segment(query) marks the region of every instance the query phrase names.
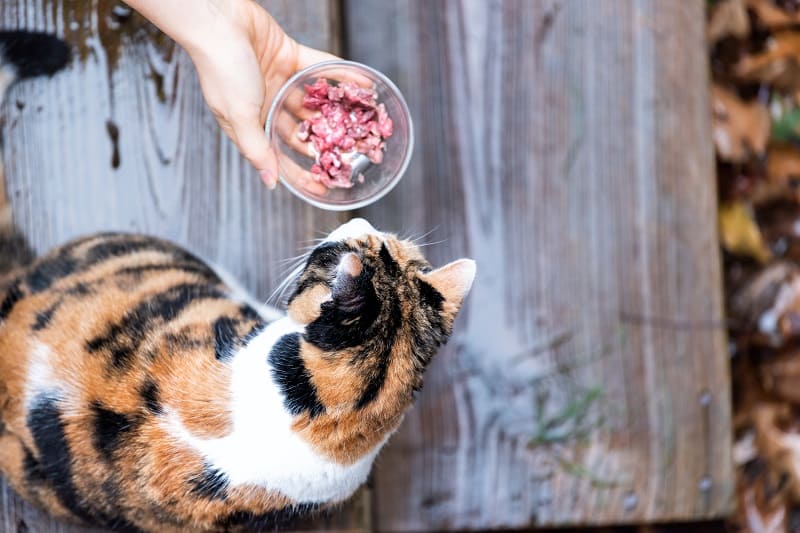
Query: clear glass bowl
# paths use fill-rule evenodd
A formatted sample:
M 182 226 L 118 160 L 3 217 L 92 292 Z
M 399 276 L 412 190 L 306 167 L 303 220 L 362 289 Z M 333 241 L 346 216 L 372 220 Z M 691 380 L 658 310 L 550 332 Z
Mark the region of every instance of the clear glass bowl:
M 352 210 L 371 204 L 385 195 L 399 182 L 407 168 L 411 158 L 414 143 L 411 117 L 406 102 L 395 84 L 381 73 L 365 65 L 349 61 L 330 61 L 313 65 L 297 73 L 287 81 L 277 94 L 270 108 L 265 128 L 268 139 L 278 154 L 279 176 L 282 183 L 297 196 L 317 207 L 329 210 Z M 389 117 L 393 123 L 393 133 L 387 138 L 382 162 L 378 164 L 373 163 L 363 156 L 357 156 L 353 161 L 353 186 L 349 188 L 328 188 L 314 180 L 311 168 L 317 161 L 311 142 L 301 141 L 297 134 L 302 122 L 319 112 L 303 108 L 304 86 L 312 84 L 320 78 L 325 78 L 331 86 L 343 81 L 351 81 L 360 86 L 373 88 L 377 93 L 377 102 L 384 104 Z M 358 173 L 363 174 L 363 181 L 357 178 Z

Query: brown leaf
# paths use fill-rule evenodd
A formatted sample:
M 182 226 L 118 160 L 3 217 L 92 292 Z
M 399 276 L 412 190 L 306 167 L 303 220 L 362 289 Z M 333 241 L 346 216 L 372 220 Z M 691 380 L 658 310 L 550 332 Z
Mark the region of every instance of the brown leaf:
M 725 37 L 731 36 L 743 39 L 749 35 L 750 26 L 744 0 L 726 0 L 716 4 L 712 9 L 707 27 L 707 31 L 709 42 L 713 44 Z
M 773 197 L 791 200 L 800 203 L 800 150 L 790 145 L 772 143 L 769 148 L 767 159 L 767 177 L 770 188 L 774 190 Z
M 743 530 L 752 533 L 784 533 L 786 529 L 786 505 L 770 503 L 764 495 L 765 491 L 762 487 L 763 483 L 759 483 L 755 488 L 742 488 L 738 493 L 739 523 Z
M 767 148 L 766 169 L 764 176 L 752 176 L 748 183 L 748 189 L 744 195 L 753 205 L 760 206 L 778 200 L 783 200 L 796 204 L 800 204 L 800 150 L 788 144 L 772 142 Z
M 783 286 L 791 286 L 791 281 L 800 274 L 800 269 L 790 262 L 781 261 L 774 263 L 763 269 L 732 296 L 730 305 L 731 317 L 743 326 L 754 330 L 758 324 L 758 320 L 762 313 L 774 306 L 777 297 Z
M 731 299 L 730 311 L 732 319 L 737 323 L 739 328 L 748 330 L 751 343 L 779 348 L 794 340 L 800 339 L 800 269 L 793 263 L 781 260 L 764 269 L 737 292 Z M 778 368 L 785 365 L 779 356 L 774 362 Z M 800 367 L 798 367 L 798 376 L 800 379 Z M 774 389 L 776 378 L 771 385 Z
M 796 404 L 800 404 L 800 351 L 796 347 L 782 351 L 779 355 L 768 358 L 759 365 L 762 383 L 765 390 L 782 400 Z
M 720 205 L 718 216 L 721 245 L 726 249 L 734 254 L 752 257 L 762 263 L 766 263 L 770 259 L 771 254 L 764 241 L 753 215 L 752 210 L 740 202 Z
M 753 420 L 756 433 L 756 444 L 761 456 L 767 463 L 772 474 L 772 484 L 776 492 L 784 491 L 789 500 L 793 503 L 800 503 L 800 435 L 792 427 L 796 422 L 793 417 L 791 407 L 785 403 L 765 403 L 760 405 L 753 411 Z
M 732 92 L 715 84 L 712 88 L 712 120 L 714 145 L 721 160 L 735 162 L 743 162 L 753 155 L 761 155 L 765 151 L 770 131 L 770 119 L 768 109 L 759 102 L 746 103 Z
M 797 90 L 800 86 L 800 34 L 792 31 L 786 31 L 775 34 L 767 41 L 766 49 L 761 53 L 743 56 L 734 67 L 734 74 L 743 81 L 755 82 L 772 85 L 780 90 L 789 91 Z
M 800 24 L 800 12 L 789 12 L 776 5 L 773 0 L 746 0 L 747 8 L 751 9 L 761 25 L 770 30 L 784 29 L 793 25 Z

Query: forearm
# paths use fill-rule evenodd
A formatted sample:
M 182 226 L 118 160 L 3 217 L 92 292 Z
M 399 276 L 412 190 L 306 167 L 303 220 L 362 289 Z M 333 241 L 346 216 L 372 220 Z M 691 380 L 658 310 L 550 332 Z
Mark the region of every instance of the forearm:
M 129 5 L 193 55 L 212 42 L 219 42 L 229 37 L 231 32 L 231 26 L 230 22 L 234 12 L 233 2 L 246 2 L 250 0 L 127 0 Z

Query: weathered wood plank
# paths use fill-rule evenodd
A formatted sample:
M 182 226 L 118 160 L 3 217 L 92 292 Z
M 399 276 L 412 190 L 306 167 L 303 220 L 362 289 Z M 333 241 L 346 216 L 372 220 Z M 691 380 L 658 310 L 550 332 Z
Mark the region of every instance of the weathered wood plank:
M 440 263 L 468 254 L 478 260 L 478 278 L 450 345 L 434 360 L 420 401 L 379 461 L 375 477 L 375 525 L 379 531 L 423 531 L 704 519 L 725 515 L 732 507 L 732 485 L 729 387 L 715 221 L 716 203 L 709 121 L 707 57 L 704 39 L 704 2 L 700 0 L 541 0 L 401 2 L 349 0 L 344 4 L 349 56 L 380 68 L 396 81 L 407 96 L 415 118 L 418 149 L 407 177 L 384 202 L 365 211 L 376 225 L 414 233 L 430 232 L 430 256 Z
M 256 294 L 265 299 L 285 274 L 282 259 L 295 256 L 308 241 L 335 227 L 344 216 L 325 213 L 305 205 L 284 190 L 266 191 L 253 171 L 219 129 L 205 104 L 189 57 L 135 14 L 112 15 L 117 1 L 14 0 L 0 3 L 0 27 L 51 30 L 69 40 L 77 54 L 69 68 L 52 79 L 21 83 L 11 91 L 3 112 L 2 139 L 8 192 L 16 222 L 39 252 L 70 238 L 98 230 L 133 230 L 151 233 L 180 242 L 228 269 Z M 289 33 L 305 44 L 338 52 L 338 6 L 331 0 L 270 0 L 269 9 Z M 19 501 L 4 484 L 0 490 L 0 528 L 4 531 L 71 532 L 80 530 L 60 525 Z M 363 495 L 334 515 L 305 527 L 350 530 L 364 529 Z

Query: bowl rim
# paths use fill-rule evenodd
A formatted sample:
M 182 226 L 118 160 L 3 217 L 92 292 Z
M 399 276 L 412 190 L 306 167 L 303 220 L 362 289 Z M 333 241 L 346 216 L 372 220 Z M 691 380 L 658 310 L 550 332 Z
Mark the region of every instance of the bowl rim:
M 281 182 L 292 194 L 318 208 L 331 211 L 344 211 L 360 209 L 376 202 L 393 190 L 408 169 L 413 154 L 414 142 L 414 135 L 413 120 L 406 101 L 402 93 L 393 81 L 381 72 L 367 65 L 358 62 L 347 60 L 330 60 L 313 64 L 297 72 L 286 81 L 275 95 L 269 109 L 264 129 L 269 145 L 273 146 L 271 127 L 278 104 L 284 97 L 289 88 L 298 80 L 318 70 L 333 67 L 345 67 L 365 71 L 382 82 L 397 98 L 408 122 L 408 141 L 402 164 L 391 180 L 382 188 L 367 198 L 356 201 L 344 203 L 326 203 L 310 196 L 298 190 L 283 176 L 279 164 L 278 171 L 278 177 Z

